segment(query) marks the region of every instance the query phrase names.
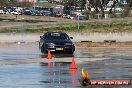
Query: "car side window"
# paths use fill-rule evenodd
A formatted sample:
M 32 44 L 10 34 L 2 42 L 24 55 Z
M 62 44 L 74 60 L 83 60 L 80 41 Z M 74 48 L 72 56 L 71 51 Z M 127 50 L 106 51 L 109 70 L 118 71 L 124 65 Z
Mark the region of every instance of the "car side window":
M 61 35 L 62 39 L 69 39 L 68 36 L 69 35 L 63 34 L 62 33 L 62 37 Z

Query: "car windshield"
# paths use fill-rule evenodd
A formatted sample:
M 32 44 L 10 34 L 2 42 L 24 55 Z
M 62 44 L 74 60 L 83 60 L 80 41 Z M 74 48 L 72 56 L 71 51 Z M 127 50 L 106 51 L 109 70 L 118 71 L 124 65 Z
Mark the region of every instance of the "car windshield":
M 63 33 L 47 33 L 45 37 L 45 39 L 46 39 L 53 40 L 51 39 L 61 40 L 68 39 L 68 35 L 67 35 Z

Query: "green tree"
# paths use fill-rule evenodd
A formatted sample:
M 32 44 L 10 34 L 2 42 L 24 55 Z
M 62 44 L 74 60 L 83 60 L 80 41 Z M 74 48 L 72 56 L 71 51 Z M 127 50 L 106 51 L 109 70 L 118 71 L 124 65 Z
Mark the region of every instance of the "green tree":
M 17 2 L 17 0 L 0 0 L 0 5 L 1 7 L 5 7 L 16 6 Z
M 18 0 L 0 0 L 0 7 L 27 7 L 33 4 L 34 3 L 22 2 L 18 2 Z
M 7 3 L 7 0 L 0 0 L 0 7 L 5 7 Z
M 124 7 L 124 16 L 129 16 L 132 8 L 132 0 L 128 0 L 127 6 L 126 4 Z
M 110 1 L 112 3 L 111 8 L 109 11 L 109 14 L 113 13 L 112 12 L 112 8 L 114 8 L 118 2 L 118 0 L 86 0 L 85 7 L 85 11 L 87 15 L 90 15 L 91 13 L 91 8 L 94 8 L 96 13 L 100 13 L 101 15 L 102 20 L 105 16 L 105 10 L 104 12 L 105 8 L 107 8 L 107 5 Z

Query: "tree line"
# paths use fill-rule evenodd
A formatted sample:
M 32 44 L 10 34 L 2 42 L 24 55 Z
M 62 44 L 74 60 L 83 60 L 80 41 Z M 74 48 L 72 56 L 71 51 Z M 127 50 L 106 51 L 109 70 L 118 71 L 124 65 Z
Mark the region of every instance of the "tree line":
M 101 16 L 102 20 L 105 16 L 105 9 L 108 7 L 110 8 L 108 12 L 106 13 L 109 14 L 115 14 L 115 12 L 113 12 L 113 9 L 116 7 L 120 7 L 124 9 L 123 14 L 126 16 L 128 16 L 132 7 L 132 0 L 127 0 L 127 3 L 125 5 L 120 2 L 118 1 L 120 0 L 63 0 L 65 6 L 70 5 L 72 5 L 80 7 L 81 11 L 84 9 L 85 11 L 84 12 L 85 16 L 86 14 L 88 18 L 91 18 L 91 15 L 94 14 L 101 14 Z M 91 11 L 92 8 L 94 8 L 94 12 Z M 109 3 L 109 6 L 108 5 Z
M 0 8 L 5 7 L 26 7 L 31 5 L 33 3 L 22 2 L 18 2 L 18 0 L 0 0 Z

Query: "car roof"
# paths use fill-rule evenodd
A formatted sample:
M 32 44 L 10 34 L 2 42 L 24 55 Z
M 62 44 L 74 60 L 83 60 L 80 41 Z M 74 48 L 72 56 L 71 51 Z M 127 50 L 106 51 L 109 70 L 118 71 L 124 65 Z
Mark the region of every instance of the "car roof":
M 51 33 L 56 33 L 63 34 L 67 34 L 64 32 L 46 32 L 46 34 Z

